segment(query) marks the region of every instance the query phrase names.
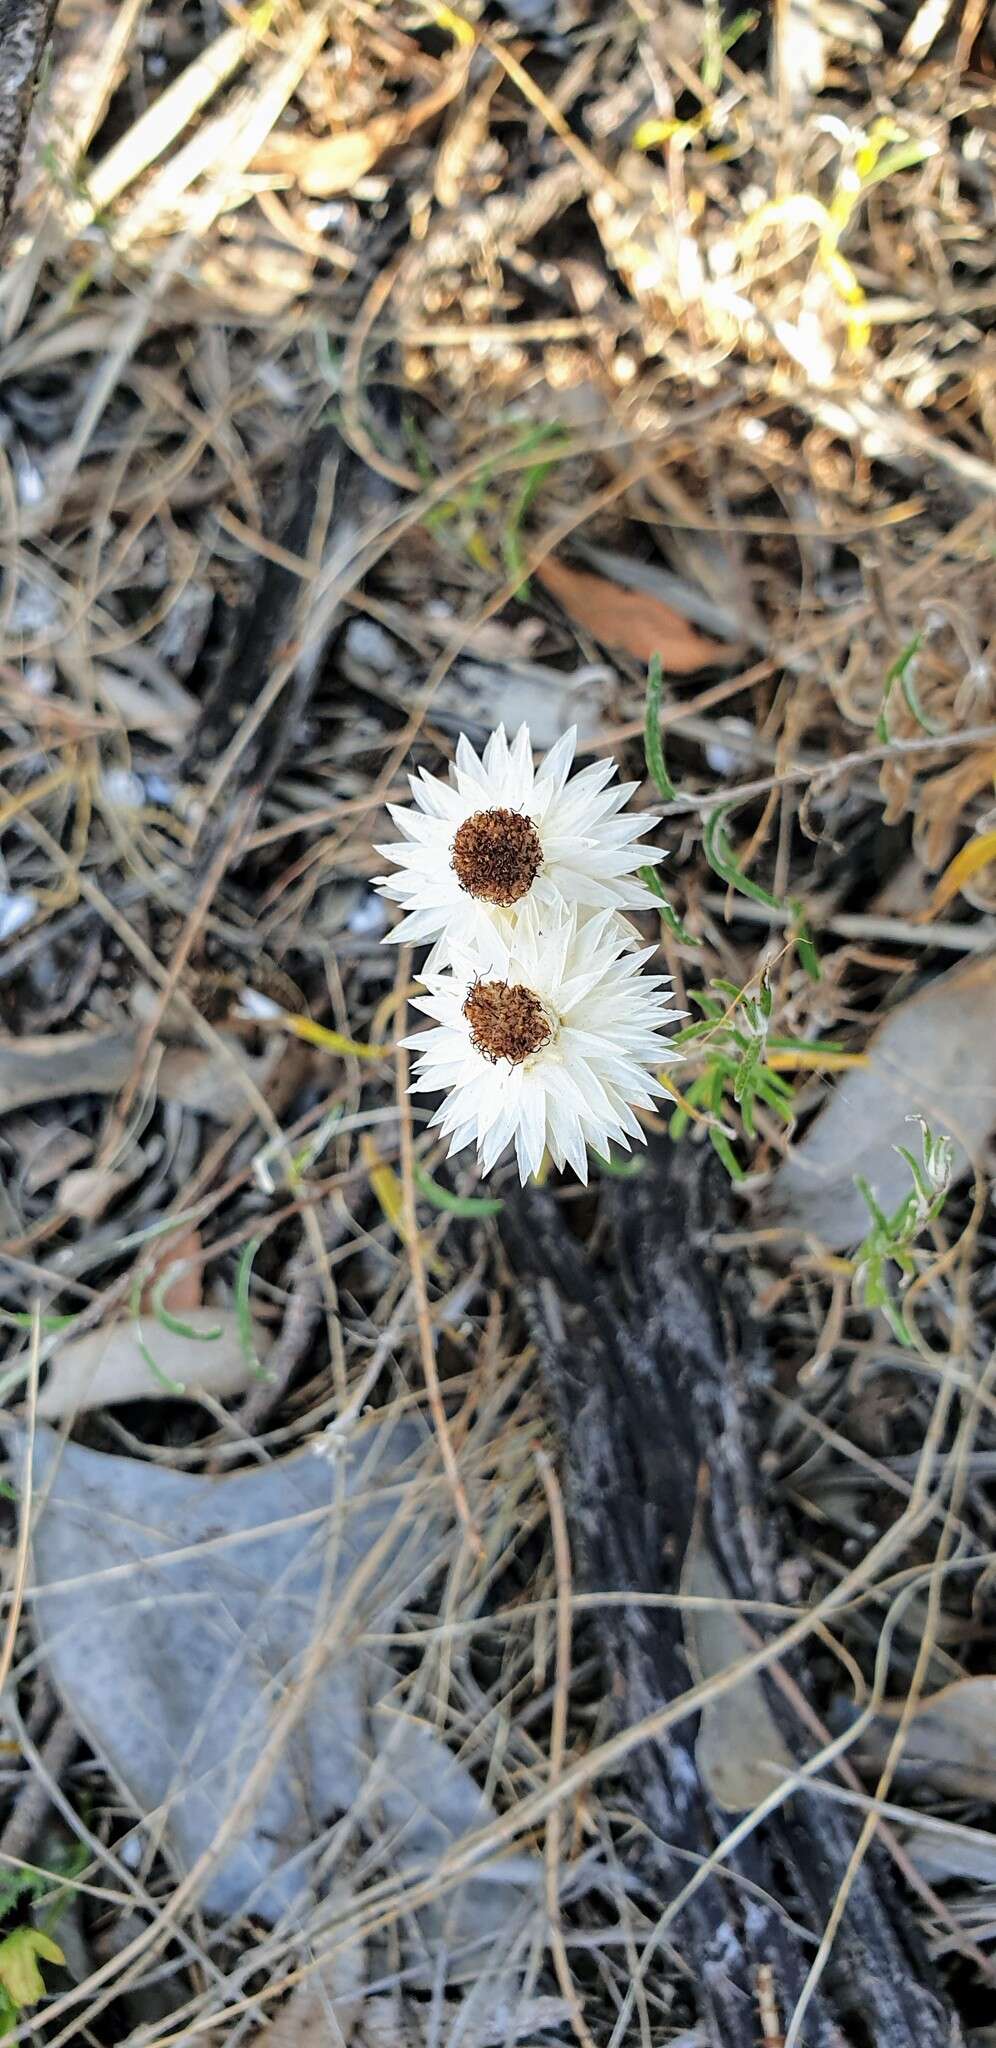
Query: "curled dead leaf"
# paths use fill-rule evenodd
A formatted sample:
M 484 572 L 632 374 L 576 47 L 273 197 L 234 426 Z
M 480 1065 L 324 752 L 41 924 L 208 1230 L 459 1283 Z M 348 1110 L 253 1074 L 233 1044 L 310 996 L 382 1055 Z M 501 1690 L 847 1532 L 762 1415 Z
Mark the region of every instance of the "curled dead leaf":
M 449 67 L 441 83 L 408 109 L 394 110 L 375 116 L 359 129 L 321 138 L 295 133 L 273 133 L 254 160 L 255 170 L 285 172 L 306 196 L 321 200 L 352 189 L 390 149 L 399 147 L 457 96 L 466 78 L 468 55 L 461 52 Z
M 683 674 L 730 661 L 730 647 L 705 637 L 664 601 L 645 592 L 628 589 L 592 573 L 577 570 L 550 556 L 536 569 L 536 577 L 575 622 L 605 646 L 620 649 L 645 665 L 657 654 L 666 673 Z

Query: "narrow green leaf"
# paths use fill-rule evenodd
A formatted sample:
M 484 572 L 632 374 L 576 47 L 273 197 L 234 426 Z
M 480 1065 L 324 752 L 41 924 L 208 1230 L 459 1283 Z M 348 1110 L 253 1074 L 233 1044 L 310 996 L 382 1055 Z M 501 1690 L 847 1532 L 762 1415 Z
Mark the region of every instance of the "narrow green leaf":
M 739 865 L 726 833 L 725 820 L 734 807 L 732 803 L 717 807 L 708 817 L 703 833 L 703 848 L 709 864 L 719 876 L 737 891 L 769 908 L 782 909 L 777 899 L 745 873 Z
M 818 1053 L 842 1053 L 847 1049 L 841 1041 L 810 1040 L 788 1037 L 770 1037 L 767 1042 L 769 1051 L 800 1051 Z
M 664 801 L 669 802 L 676 800 L 677 792 L 667 771 L 660 724 L 662 705 L 663 675 L 660 657 L 654 654 L 649 664 L 646 694 L 644 745 L 647 770 Z
M 657 899 L 661 918 L 668 928 L 680 942 L 696 947 L 701 946 L 702 941 L 691 934 L 679 918 L 668 900 L 654 868 L 645 864 L 639 871 L 640 878 Z
M 746 1178 L 745 1170 L 737 1159 L 726 1133 L 710 1124 L 708 1131 L 710 1142 L 733 1181 L 740 1182 Z
M 263 1240 L 256 1237 L 248 1240 L 241 1254 L 236 1276 L 235 1297 L 236 1317 L 241 1347 L 253 1376 L 265 1382 L 272 1381 L 273 1374 L 261 1365 L 256 1352 L 250 1297 L 250 1285 L 253 1263 Z
M 135 1340 L 141 1355 L 155 1380 L 168 1392 L 181 1397 L 186 1391 L 184 1384 L 172 1378 L 162 1370 L 145 1341 L 141 1321 L 141 1297 L 145 1275 L 140 1267 L 135 1267 L 133 1274 L 130 1295 L 130 1310 L 134 1320 Z
M 501 1199 L 481 1197 L 462 1197 L 436 1183 L 416 1160 L 413 1167 L 413 1177 L 420 1192 L 435 1209 L 466 1219 L 497 1216 L 505 1205 Z
M 611 1177 L 628 1180 L 638 1177 L 643 1171 L 647 1163 L 644 1156 L 636 1155 L 615 1160 L 592 1151 L 592 1157 L 596 1162 L 601 1173 Z
M 890 737 L 888 711 L 892 690 L 898 680 L 901 686 L 905 700 L 913 716 L 925 732 L 933 736 L 941 730 L 926 717 L 919 703 L 915 685 L 915 672 L 912 666 L 925 638 L 921 632 L 916 632 L 886 672 L 881 705 L 875 729 L 876 739 L 883 744 L 888 743 Z
M 151 1303 L 154 1317 L 167 1331 L 189 1341 L 210 1342 L 219 1339 L 223 1333 L 220 1326 L 201 1332 L 178 1318 L 164 1306 L 162 1296 L 171 1283 L 172 1270 L 168 1267 L 160 1276 L 152 1290 Z
M 77 1314 L 58 1315 L 53 1314 L 42 1314 L 37 1320 L 43 1333 L 58 1332 L 70 1327 L 77 1319 Z M 8 1311 L 0 1309 L 0 1322 L 29 1331 L 34 1328 L 36 1319 L 31 1312 L 22 1312 Z

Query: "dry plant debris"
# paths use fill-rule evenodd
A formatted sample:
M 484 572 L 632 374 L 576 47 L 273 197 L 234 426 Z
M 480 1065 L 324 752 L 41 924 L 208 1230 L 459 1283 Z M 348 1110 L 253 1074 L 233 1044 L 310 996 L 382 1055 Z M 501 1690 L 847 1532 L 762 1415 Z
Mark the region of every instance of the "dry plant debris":
M 585 1582 L 562 1439 L 524 1310 L 522 1201 L 509 1172 L 447 1166 L 398 1050 L 418 958 L 380 945 L 392 913 L 371 886 L 409 767 L 444 773 L 459 738 L 526 721 L 542 750 L 577 722 L 583 759 L 616 755 L 661 823 L 663 900 L 639 921 L 689 1018 L 672 1101 L 644 1117 L 653 1157 L 737 1180 L 708 1250 L 718 1287 L 747 1288 L 766 1368 L 753 1387 L 762 1537 L 782 1560 L 766 1605 L 690 1556 L 655 1556 L 644 1616 L 681 1615 L 665 1711 L 688 1770 L 738 1786 L 758 1794 L 789 1687 L 807 1706 L 804 1765 L 854 1865 L 822 1916 L 798 1894 L 758 1902 L 742 1860 L 710 1896 L 804 1944 L 804 1977 L 768 1958 L 731 2008 L 744 2039 L 810 2048 L 879 1855 L 949 2039 L 986 2040 L 996 2023 L 993 1788 L 978 1761 L 993 1740 L 992 1057 L 988 1013 L 995 928 L 996 37 L 978 0 L 649 6 L 546 0 L 403 7 L 320 0 L 62 0 L 38 78 L 0 270 L 0 1333 L 7 1454 L 0 1814 L 0 1964 L 8 2039 L 289 2043 L 715 2043 L 675 1899 L 642 1808 L 610 1645 L 627 1589 Z M 343 1477 L 367 1431 L 412 1431 L 425 1468 L 386 1493 L 403 1526 L 432 1494 L 436 1534 L 385 1618 L 360 1597 L 292 1616 L 304 1662 L 391 1660 L 398 1725 L 451 1766 L 481 1822 L 411 1874 L 352 1806 L 307 1816 L 318 1859 L 295 1898 L 220 1910 L 175 1841 L 160 1789 L 119 1769 L 49 1644 L 43 1590 L 49 1467 L 126 1470 L 136 1492 Z M 550 1172 L 539 1199 L 595 1275 L 632 1192 L 608 1159 L 585 1194 Z M 523 1920 L 468 1974 L 432 1930 L 508 1864 L 522 1888 Z M 79 1598 L 99 1605 L 142 1549 L 110 1499 Z M 918 1116 L 961 1148 L 936 1202 L 921 1190 Z M 148 1602 L 149 1643 L 181 1621 L 195 1659 L 199 1565 L 188 1557 L 190 1601 Z M 270 1724 L 271 1764 L 300 1794 L 291 1712 Z M 729 1675 L 746 1630 L 768 1677 Z M 339 1582 L 328 1513 L 325 1595 Z

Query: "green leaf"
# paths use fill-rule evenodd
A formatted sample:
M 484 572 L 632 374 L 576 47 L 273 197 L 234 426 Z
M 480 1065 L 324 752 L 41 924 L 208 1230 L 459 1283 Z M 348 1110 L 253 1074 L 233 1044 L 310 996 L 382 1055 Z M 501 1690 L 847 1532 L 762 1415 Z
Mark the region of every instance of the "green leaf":
M 173 1269 L 167 1268 L 160 1276 L 152 1291 L 151 1301 L 153 1316 L 167 1331 L 189 1341 L 210 1342 L 219 1339 L 223 1334 L 220 1325 L 204 1332 L 197 1330 L 177 1317 L 164 1306 L 162 1298 L 164 1292 L 171 1283 Z
M 806 974 L 812 981 L 819 983 L 822 977 L 822 972 L 818 954 L 808 926 L 802 906 L 797 900 L 791 900 L 789 906 L 793 913 L 793 936 L 799 960 Z
M 724 1132 L 710 1124 L 708 1131 L 710 1142 L 730 1176 L 736 1183 L 746 1179 L 745 1170 L 737 1159 L 729 1139 Z
M 790 1037 L 770 1037 L 767 1042 L 769 1051 L 800 1051 L 818 1053 L 841 1053 L 847 1049 L 841 1041 L 810 1040 Z
M 45 1995 L 46 1988 L 42 1977 L 38 1958 L 62 1965 L 65 1960 L 62 1950 L 50 1936 L 31 1926 L 15 1928 L 0 1944 L 0 1984 L 17 2011 L 35 2003 Z
M 643 1171 L 647 1163 L 645 1156 L 630 1156 L 615 1160 L 592 1151 L 592 1157 L 596 1162 L 601 1173 L 611 1177 L 628 1180 L 638 1177 Z
M 39 1871 L 22 1869 L 5 1869 L 0 1874 L 0 1918 L 6 1917 L 21 1899 L 28 1896 L 38 1896 L 50 1888 L 52 1881 L 46 1874 Z
M 729 886 L 762 905 L 777 910 L 782 909 L 777 899 L 744 872 L 738 862 L 726 832 L 725 820 L 735 806 L 729 803 L 717 807 L 707 818 L 703 836 L 703 848 L 710 866 Z
M 436 1183 L 416 1160 L 413 1167 L 413 1177 L 420 1192 L 433 1207 L 455 1216 L 467 1219 L 496 1216 L 503 1210 L 504 1201 L 495 1198 L 460 1196 Z
M 58 1315 L 54 1314 L 42 1314 L 37 1320 L 43 1333 L 59 1332 L 71 1326 L 77 1319 L 77 1314 Z M 30 1332 L 35 1326 L 36 1317 L 30 1312 L 17 1312 L 0 1309 L 0 1322 Z
M 661 918 L 668 928 L 680 942 L 696 947 L 701 946 L 702 941 L 691 934 L 679 918 L 668 900 L 654 868 L 645 864 L 638 872 L 641 879 L 657 899 Z
M 145 1342 L 141 1321 L 141 1299 L 144 1274 L 140 1267 L 136 1267 L 133 1274 L 130 1295 L 130 1308 L 135 1327 L 135 1340 L 141 1355 L 155 1380 L 167 1391 L 181 1397 L 186 1391 L 184 1384 L 172 1378 L 163 1371 Z
M 262 1365 L 255 1350 L 254 1332 L 250 1299 L 250 1285 L 253 1263 L 263 1240 L 255 1236 L 247 1242 L 240 1257 L 236 1278 L 235 1293 L 236 1317 L 241 1347 L 253 1376 L 265 1382 L 270 1382 L 274 1375 Z
M 923 645 L 924 637 L 921 632 L 916 632 L 886 672 L 881 705 L 875 729 L 876 740 L 885 745 L 889 740 L 888 705 L 895 682 L 900 682 L 905 700 L 911 713 L 927 734 L 936 735 L 941 729 L 928 720 L 920 707 L 915 687 L 915 673 L 911 666 Z
M 644 745 L 647 770 L 664 801 L 669 802 L 676 800 L 677 794 L 666 767 L 660 723 L 662 707 L 663 674 L 660 657 L 654 654 L 649 664 L 646 694 Z
M 514 578 L 522 578 L 514 594 L 521 601 L 529 596 L 529 584 L 523 577 L 524 557 L 521 541 L 521 527 L 546 477 L 563 457 L 561 453 L 554 453 L 527 469 L 509 513 L 508 523 L 502 538 L 502 550 L 510 581 Z M 563 427 L 555 423 L 546 423 L 533 428 L 523 435 L 521 443 L 512 453 L 528 453 L 534 447 L 565 436 Z

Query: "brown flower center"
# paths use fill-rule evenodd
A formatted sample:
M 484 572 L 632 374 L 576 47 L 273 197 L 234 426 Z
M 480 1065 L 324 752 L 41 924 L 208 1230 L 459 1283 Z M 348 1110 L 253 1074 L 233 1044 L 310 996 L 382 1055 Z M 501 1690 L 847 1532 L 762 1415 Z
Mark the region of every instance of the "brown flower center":
M 528 893 L 542 865 L 543 851 L 537 831 L 529 819 L 507 808 L 496 808 L 474 814 L 458 827 L 452 846 L 452 865 L 461 887 L 475 897 L 504 908 L 511 906 Z
M 548 1015 L 540 999 L 523 985 L 497 981 L 479 981 L 472 987 L 463 1006 L 463 1014 L 469 1023 L 472 1041 L 476 1049 L 494 1062 L 505 1058 L 513 1065 L 520 1064 L 549 1041 L 553 1031 Z

